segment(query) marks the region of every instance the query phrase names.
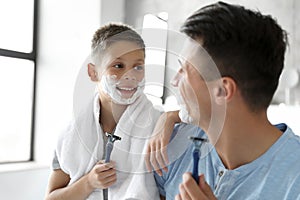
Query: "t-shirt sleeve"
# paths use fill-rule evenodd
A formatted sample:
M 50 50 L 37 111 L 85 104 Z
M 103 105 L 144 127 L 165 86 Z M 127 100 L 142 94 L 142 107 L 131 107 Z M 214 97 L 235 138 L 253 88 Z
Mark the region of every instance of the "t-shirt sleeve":
M 161 195 L 165 197 L 166 197 L 165 184 L 168 179 L 168 173 L 166 173 L 163 169 L 162 171 L 163 175 L 161 176 L 159 176 L 154 170 L 154 176 L 160 195 Z M 170 139 L 171 142 L 177 133 L 178 131 L 178 129 L 180 124 L 176 124 L 174 127 L 172 135 Z
M 55 150 L 54 155 L 52 162 L 52 170 L 56 170 L 61 169 L 60 164 L 57 157 L 56 151 Z
M 165 196 L 166 196 L 166 193 L 164 188 L 165 180 L 163 176 L 159 176 L 155 171 L 154 174 L 155 179 L 160 195 Z

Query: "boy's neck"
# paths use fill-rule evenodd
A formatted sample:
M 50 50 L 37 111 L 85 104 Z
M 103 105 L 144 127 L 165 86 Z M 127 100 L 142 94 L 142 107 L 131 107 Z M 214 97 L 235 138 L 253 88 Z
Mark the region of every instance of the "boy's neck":
M 127 107 L 126 105 L 119 105 L 112 102 L 111 100 L 103 99 L 100 98 L 99 100 L 100 106 L 100 115 L 99 122 L 101 125 L 104 132 L 112 133 L 116 126 L 119 121 L 119 120 Z
M 223 130 L 215 146 L 216 150 L 224 165 L 228 169 L 234 169 L 242 165 L 244 165 L 253 161 L 265 153 L 278 139 L 283 133 L 275 127 L 268 121 L 267 117 L 266 112 L 256 113 L 252 113 L 242 114 L 237 112 L 233 112 L 228 114 L 224 126 Z

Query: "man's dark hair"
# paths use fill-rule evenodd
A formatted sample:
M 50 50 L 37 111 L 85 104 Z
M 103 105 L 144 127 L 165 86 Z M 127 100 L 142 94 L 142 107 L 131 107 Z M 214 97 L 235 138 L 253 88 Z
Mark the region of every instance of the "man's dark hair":
M 93 36 L 91 48 L 92 48 L 92 56 L 94 59 L 98 59 L 101 55 L 109 46 L 115 42 L 120 41 L 128 41 L 136 43 L 141 49 L 145 50 L 145 45 L 143 40 L 139 34 L 134 30 L 130 27 L 124 24 L 119 24 L 111 23 L 101 27 L 95 32 Z
M 180 30 L 195 40 L 203 42 L 203 47 L 210 55 L 216 64 L 220 72 L 221 76 L 225 76 L 230 77 L 235 80 L 242 95 L 245 101 L 251 110 L 256 111 L 268 108 L 278 84 L 279 78 L 283 68 L 284 62 L 284 58 L 287 42 L 287 37 L 286 33 L 271 16 L 262 15 L 260 12 L 250 10 L 238 5 L 232 5 L 222 2 L 217 3 L 202 8 L 197 11 L 186 20 Z

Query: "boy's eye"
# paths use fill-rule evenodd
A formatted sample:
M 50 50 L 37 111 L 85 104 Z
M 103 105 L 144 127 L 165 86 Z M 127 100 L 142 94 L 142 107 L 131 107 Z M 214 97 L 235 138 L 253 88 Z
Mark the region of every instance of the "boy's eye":
M 118 68 L 124 68 L 124 65 L 119 63 L 120 64 L 114 64 L 113 67 Z
M 135 66 L 134 68 L 135 70 L 139 70 L 139 71 L 144 69 L 144 66 L 140 65 L 139 66 Z

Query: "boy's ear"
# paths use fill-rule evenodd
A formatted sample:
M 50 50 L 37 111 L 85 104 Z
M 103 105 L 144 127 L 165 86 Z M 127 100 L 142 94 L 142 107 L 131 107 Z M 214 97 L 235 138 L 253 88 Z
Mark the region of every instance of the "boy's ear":
M 98 75 L 96 70 L 95 69 L 95 65 L 91 63 L 89 63 L 88 66 L 88 74 L 91 80 L 95 82 L 99 81 L 98 80 Z

